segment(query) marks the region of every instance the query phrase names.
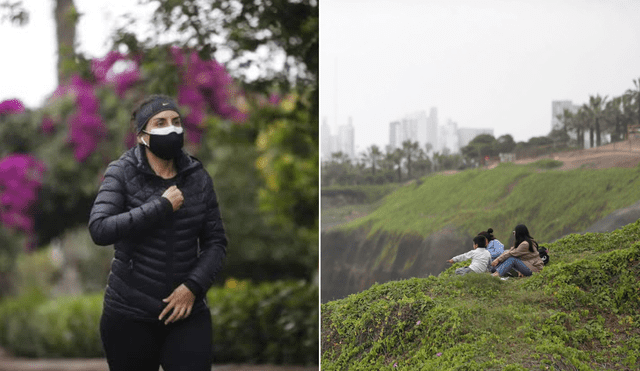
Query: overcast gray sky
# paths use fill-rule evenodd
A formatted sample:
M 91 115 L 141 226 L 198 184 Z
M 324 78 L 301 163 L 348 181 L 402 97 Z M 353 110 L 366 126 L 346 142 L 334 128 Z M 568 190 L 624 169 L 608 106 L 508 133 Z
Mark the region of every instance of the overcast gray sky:
M 18 98 L 28 107 L 35 108 L 42 104 L 46 96 L 52 93 L 56 87 L 56 66 L 57 56 L 55 32 L 55 24 L 53 18 L 54 0 L 23 0 L 24 6 L 29 13 L 30 19 L 26 26 L 14 26 L 7 22 L 0 24 L 0 31 L 5 52 L 0 60 L 0 101 L 7 99 Z M 77 29 L 77 50 L 90 57 L 103 57 L 109 49 L 108 39 L 111 33 L 117 26 L 122 24 L 121 16 L 128 13 L 136 15 L 142 27 L 148 24 L 153 7 L 137 5 L 137 1 L 129 0 L 73 0 L 81 16 Z
M 527 141 L 530 137 L 548 135 L 551 124 L 551 101 L 568 99 L 579 105 L 587 102 L 590 95 L 618 96 L 634 86 L 632 80 L 640 77 L 640 1 L 629 0 L 366 0 L 322 0 L 320 7 L 320 123 L 326 117 L 333 133 L 352 116 L 355 129 L 356 151 L 362 151 L 371 144 L 388 145 L 388 123 L 407 114 L 437 106 L 440 126 L 450 117 L 460 127 L 493 128 L 495 137 L 510 133 L 516 141 Z

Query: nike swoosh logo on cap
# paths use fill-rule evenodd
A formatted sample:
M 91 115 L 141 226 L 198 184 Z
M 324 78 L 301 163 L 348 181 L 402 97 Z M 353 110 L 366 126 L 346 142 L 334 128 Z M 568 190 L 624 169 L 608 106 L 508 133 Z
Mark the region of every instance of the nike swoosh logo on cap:
M 165 103 L 167 102 L 161 104 L 164 106 L 169 105 L 169 103 Z

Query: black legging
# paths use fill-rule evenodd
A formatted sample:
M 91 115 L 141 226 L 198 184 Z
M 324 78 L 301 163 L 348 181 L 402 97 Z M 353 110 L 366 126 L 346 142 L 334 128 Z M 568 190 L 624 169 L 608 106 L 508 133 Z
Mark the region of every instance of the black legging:
M 102 315 L 100 325 L 101 338 L 109 366 L 111 371 L 158 371 L 161 364 L 164 371 L 210 371 L 212 360 L 212 333 L 210 312 L 203 311 L 167 325 L 160 321 L 154 322 L 149 322 L 134 320 L 116 314 Z

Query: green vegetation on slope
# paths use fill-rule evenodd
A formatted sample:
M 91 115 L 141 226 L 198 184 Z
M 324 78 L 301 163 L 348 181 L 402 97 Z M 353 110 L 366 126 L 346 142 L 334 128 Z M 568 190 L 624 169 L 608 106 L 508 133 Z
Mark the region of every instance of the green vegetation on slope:
M 420 184 L 410 184 L 385 197 L 381 206 L 373 212 L 344 226 L 345 229 L 368 228 L 371 235 L 379 231 L 401 234 L 410 233 L 425 236 L 437 231 L 448 225 L 454 225 L 471 234 L 493 227 L 497 239 L 506 243 L 514 226 L 520 223 L 526 224 L 534 237 L 541 242 L 549 241 L 569 233 L 581 231 L 601 218 L 618 209 L 631 205 L 640 199 L 640 168 L 578 169 L 569 171 L 551 170 L 539 170 L 557 165 L 551 162 L 524 166 L 505 163 L 491 170 L 473 169 L 450 175 L 439 174 L 426 177 Z
M 640 244 L 640 220 L 619 230 L 602 234 L 570 235 L 548 245 L 553 257 L 550 264 L 530 278 L 502 281 L 487 274 L 454 275 L 454 269 L 466 263 L 457 263 L 437 277 L 420 278 L 377 284 L 368 290 L 343 299 L 323 304 L 321 308 L 322 370 L 513 370 L 637 370 L 640 366 Z

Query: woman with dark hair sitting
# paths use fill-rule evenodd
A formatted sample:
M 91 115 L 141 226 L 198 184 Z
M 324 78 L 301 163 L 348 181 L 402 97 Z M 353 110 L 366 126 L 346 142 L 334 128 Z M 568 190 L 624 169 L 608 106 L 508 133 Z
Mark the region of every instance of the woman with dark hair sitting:
M 487 244 L 486 249 L 490 252 L 492 261 L 493 260 L 500 256 L 504 251 L 504 246 L 499 240 L 494 237 L 492 228 L 487 229 L 489 230 L 478 233 L 478 235 L 484 236 L 487 240 Z
M 503 276 L 514 268 L 519 274 L 519 276 L 531 276 L 533 272 L 538 272 L 542 270 L 544 266 L 543 262 L 537 250 L 537 244 L 534 239 L 530 235 L 526 226 L 522 224 L 516 226 L 514 231 L 515 239 L 513 247 L 503 253 L 490 264 L 496 268 L 496 272 L 492 274 L 495 276 Z

